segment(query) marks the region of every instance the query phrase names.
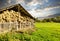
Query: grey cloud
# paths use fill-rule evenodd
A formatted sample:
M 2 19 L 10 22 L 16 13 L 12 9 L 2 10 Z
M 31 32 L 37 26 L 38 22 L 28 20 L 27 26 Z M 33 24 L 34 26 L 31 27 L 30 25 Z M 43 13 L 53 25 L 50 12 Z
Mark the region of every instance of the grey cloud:
M 48 6 L 47 7 L 47 8 L 51 7 L 60 6 L 60 4 L 58 3 L 54 3 L 56 4 L 51 4 Z
M 44 2 L 44 0 L 36 0 L 39 2 Z
M 18 3 L 17 0 L 9 0 L 7 1 L 11 4 L 15 4 Z
M 42 3 L 46 2 L 46 0 L 25 0 L 23 1 L 27 4 L 33 2 Z
M 27 4 L 33 1 L 34 0 L 25 0 L 23 1 Z
M 8 7 L 9 6 L 17 3 L 17 0 L 0 0 L 0 8 Z

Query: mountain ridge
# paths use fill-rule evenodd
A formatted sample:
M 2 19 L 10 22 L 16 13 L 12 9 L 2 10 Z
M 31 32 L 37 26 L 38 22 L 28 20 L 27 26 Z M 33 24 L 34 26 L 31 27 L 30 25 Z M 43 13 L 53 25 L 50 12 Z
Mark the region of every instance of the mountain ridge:
M 51 15 L 44 17 L 39 17 L 36 19 L 41 20 L 51 18 L 53 18 L 59 16 L 60 16 L 60 13 L 58 13 L 56 14 Z

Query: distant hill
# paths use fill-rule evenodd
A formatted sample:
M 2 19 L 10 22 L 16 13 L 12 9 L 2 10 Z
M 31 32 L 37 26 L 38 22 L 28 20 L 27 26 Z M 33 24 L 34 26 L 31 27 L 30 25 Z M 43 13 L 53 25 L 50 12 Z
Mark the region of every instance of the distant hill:
M 46 17 L 50 18 L 53 18 L 59 16 L 60 16 L 60 13 L 56 14 L 54 14 Z
M 53 18 L 59 16 L 60 16 L 60 13 L 56 14 L 50 15 L 46 17 L 39 17 L 36 19 L 41 20 L 51 18 Z

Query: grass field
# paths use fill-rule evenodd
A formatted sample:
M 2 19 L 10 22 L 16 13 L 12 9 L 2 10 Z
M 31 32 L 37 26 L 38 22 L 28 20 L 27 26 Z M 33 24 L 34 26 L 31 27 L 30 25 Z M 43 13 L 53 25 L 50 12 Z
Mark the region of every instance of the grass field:
M 37 35 L 40 35 L 37 37 L 40 37 L 41 41 L 60 41 L 60 23 L 37 23 L 35 24 L 37 28 L 40 28 L 36 31 Z
M 60 23 L 40 23 L 36 22 L 35 25 L 35 29 L 37 30 L 33 32 L 31 31 L 28 33 L 18 33 L 12 32 L 14 33 L 8 33 L 4 35 L 0 35 L 0 41 L 60 41 Z

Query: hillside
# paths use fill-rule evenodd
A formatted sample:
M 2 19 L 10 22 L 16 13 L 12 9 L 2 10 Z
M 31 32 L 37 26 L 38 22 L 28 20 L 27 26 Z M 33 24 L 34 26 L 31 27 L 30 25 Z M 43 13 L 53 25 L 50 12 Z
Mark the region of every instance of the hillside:
M 44 17 L 39 17 L 36 19 L 41 20 L 51 18 L 57 17 L 60 16 L 60 13 L 55 14 Z
M 53 18 L 59 16 L 60 16 L 60 13 L 56 14 L 54 14 L 46 17 L 50 18 Z

